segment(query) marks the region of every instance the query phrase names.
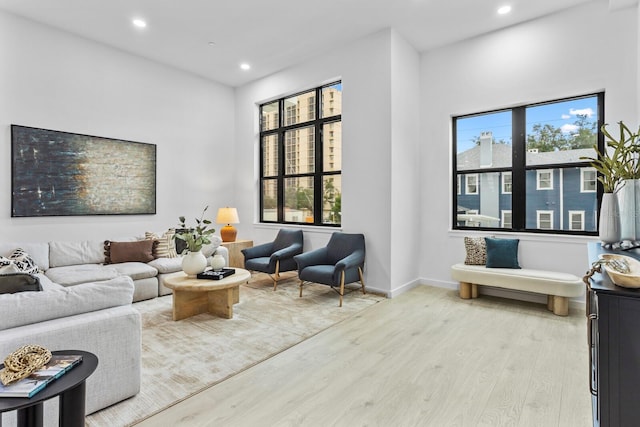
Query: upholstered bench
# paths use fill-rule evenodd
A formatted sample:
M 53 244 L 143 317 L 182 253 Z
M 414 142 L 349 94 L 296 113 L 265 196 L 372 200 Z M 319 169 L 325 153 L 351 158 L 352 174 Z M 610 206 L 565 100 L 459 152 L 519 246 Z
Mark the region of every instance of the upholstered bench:
M 495 268 L 488 268 L 483 265 L 469 265 L 461 263 L 451 266 L 451 277 L 460 282 L 459 294 L 462 299 L 477 298 L 478 294 L 477 284 L 501 288 L 532 292 L 547 295 L 547 308 L 555 314 L 562 316 L 568 315 L 568 298 L 581 296 L 585 288 L 584 284 L 579 277 L 566 273 L 529 269 Z

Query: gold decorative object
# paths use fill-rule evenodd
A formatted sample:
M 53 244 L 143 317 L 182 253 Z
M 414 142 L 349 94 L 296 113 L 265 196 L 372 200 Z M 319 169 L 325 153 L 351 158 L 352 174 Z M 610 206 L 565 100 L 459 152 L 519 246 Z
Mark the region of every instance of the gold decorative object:
M 26 345 L 21 347 L 6 357 L 4 361 L 5 366 L 0 372 L 0 380 L 5 386 L 28 376 L 48 363 L 52 356 L 51 352 L 47 349 L 38 345 Z

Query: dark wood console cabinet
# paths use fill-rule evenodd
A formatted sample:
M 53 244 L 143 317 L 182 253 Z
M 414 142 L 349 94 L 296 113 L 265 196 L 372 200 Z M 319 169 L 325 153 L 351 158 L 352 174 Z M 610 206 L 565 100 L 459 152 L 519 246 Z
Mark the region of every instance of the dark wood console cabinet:
M 593 274 L 587 298 L 588 337 L 590 356 L 590 385 L 592 395 L 594 426 L 611 427 L 640 426 L 640 289 L 632 289 L 615 286 L 605 272 Z M 597 261 L 599 253 L 609 253 L 613 251 L 603 249 L 599 243 L 589 243 L 588 251 L 590 263 Z M 614 251 L 640 259 L 640 249 L 630 251 Z

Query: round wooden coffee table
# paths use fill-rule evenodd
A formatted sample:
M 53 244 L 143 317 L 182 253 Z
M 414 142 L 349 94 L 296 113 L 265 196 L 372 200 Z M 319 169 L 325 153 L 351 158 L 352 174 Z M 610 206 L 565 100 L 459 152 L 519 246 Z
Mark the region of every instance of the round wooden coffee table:
M 235 268 L 235 273 L 220 280 L 199 279 L 187 276 L 184 272 L 173 273 L 165 278 L 164 285 L 173 290 L 173 320 L 179 320 L 206 312 L 229 319 L 233 317 L 233 305 L 239 302 L 239 284 L 248 282 L 251 276 L 249 271 L 239 268 Z

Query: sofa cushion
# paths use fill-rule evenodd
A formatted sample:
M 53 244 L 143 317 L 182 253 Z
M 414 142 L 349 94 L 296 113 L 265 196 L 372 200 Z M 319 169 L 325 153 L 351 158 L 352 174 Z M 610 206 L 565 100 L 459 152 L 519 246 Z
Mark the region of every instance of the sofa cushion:
M 49 243 L 28 243 L 22 242 L 18 243 L 14 242 L 0 242 L 0 256 L 8 257 L 18 248 L 22 248 L 27 253 L 28 253 L 40 270 L 46 271 L 50 267 L 49 256 Z
M 75 242 L 53 241 L 48 244 L 50 251 L 50 267 L 57 267 L 73 265 L 92 264 L 96 264 L 104 262 L 103 245 L 103 241 L 79 241 Z M 38 265 L 42 268 L 42 265 Z
M 144 279 L 149 278 L 156 277 L 158 272 L 155 268 L 147 264 L 138 262 L 127 262 L 123 263 L 115 264 L 110 264 L 110 266 L 117 270 L 121 275 L 125 275 L 130 277 L 134 280 Z
M 0 275 L 0 294 L 11 294 L 20 292 L 35 291 L 41 291 L 42 289 L 38 278 L 30 274 L 21 273 Z
M 128 242 L 119 242 L 106 240 L 104 243 L 104 247 L 105 263 L 109 264 L 113 264 L 129 262 L 138 262 L 145 263 L 154 260 L 154 249 L 158 242 L 154 240 L 144 240 Z
M 111 307 L 131 304 L 134 290 L 134 285 L 131 278 L 123 276 L 107 281 L 88 283 L 75 286 L 40 292 L 25 292 L 14 294 L 0 294 L 0 330 L 2 330 L 83 313 L 91 312 Z
M 465 262 L 464 263 L 468 265 L 486 265 L 486 243 L 484 237 L 464 237 L 464 242 L 466 254 Z
M 182 269 L 182 256 L 174 258 L 158 258 L 148 263 L 148 265 L 156 269 L 160 273 L 171 273 L 183 270 Z
M 107 266 L 96 264 L 84 264 L 82 265 L 75 265 L 51 268 L 45 272 L 46 276 L 54 282 L 64 286 L 70 286 L 88 282 L 108 280 L 120 276 L 119 272 L 111 266 Z

